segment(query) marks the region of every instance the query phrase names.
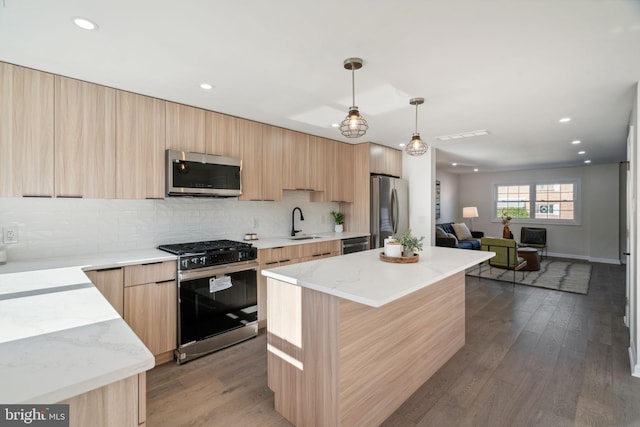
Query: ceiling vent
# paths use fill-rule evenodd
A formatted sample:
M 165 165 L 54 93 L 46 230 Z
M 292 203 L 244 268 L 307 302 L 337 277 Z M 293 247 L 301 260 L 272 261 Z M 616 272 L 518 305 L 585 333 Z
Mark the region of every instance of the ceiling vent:
M 473 137 L 487 135 L 490 133 L 486 130 L 476 130 L 472 131 L 454 134 L 444 135 L 435 138 L 441 141 L 447 141 Z

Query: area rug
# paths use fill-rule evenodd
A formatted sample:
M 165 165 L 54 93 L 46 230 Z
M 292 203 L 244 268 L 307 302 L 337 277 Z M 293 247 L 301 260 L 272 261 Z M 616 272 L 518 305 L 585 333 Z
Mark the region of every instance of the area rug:
M 591 265 L 587 263 L 571 262 L 560 261 L 551 259 L 545 259 L 541 261 L 541 267 L 539 271 L 525 271 L 523 276 L 523 271 L 516 271 L 515 283 L 519 284 L 563 291 L 584 294 L 588 294 L 589 283 L 591 275 Z M 481 269 L 477 266 L 467 269 L 466 274 L 470 276 L 479 277 L 495 280 L 509 282 L 513 281 L 514 274 L 512 270 L 508 270 L 495 267 L 489 269 L 488 265 L 484 264 Z

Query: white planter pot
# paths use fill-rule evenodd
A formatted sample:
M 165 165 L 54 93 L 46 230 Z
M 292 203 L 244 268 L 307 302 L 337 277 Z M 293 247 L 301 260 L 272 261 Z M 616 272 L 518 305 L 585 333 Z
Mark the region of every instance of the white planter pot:
M 335 231 L 337 233 L 342 233 L 343 231 L 343 224 L 335 224 L 334 232 Z

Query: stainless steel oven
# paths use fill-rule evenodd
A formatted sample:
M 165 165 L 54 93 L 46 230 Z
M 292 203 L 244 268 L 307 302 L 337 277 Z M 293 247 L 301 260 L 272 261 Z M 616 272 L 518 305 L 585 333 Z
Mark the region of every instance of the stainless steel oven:
M 257 336 L 258 329 L 257 318 L 257 249 L 246 243 L 225 240 L 219 241 L 191 243 L 187 249 L 184 245 L 165 245 L 158 248 L 172 252 L 181 252 L 178 262 L 178 320 L 176 360 L 180 364 L 247 339 Z

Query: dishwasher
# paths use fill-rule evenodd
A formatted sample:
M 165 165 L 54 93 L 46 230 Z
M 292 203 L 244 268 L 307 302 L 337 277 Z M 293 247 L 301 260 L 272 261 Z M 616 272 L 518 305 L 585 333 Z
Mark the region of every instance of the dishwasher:
M 358 237 L 352 238 L 342 239 L 342 253 L 343 255 L 351 253 L 369 250 L 369 236 Z

